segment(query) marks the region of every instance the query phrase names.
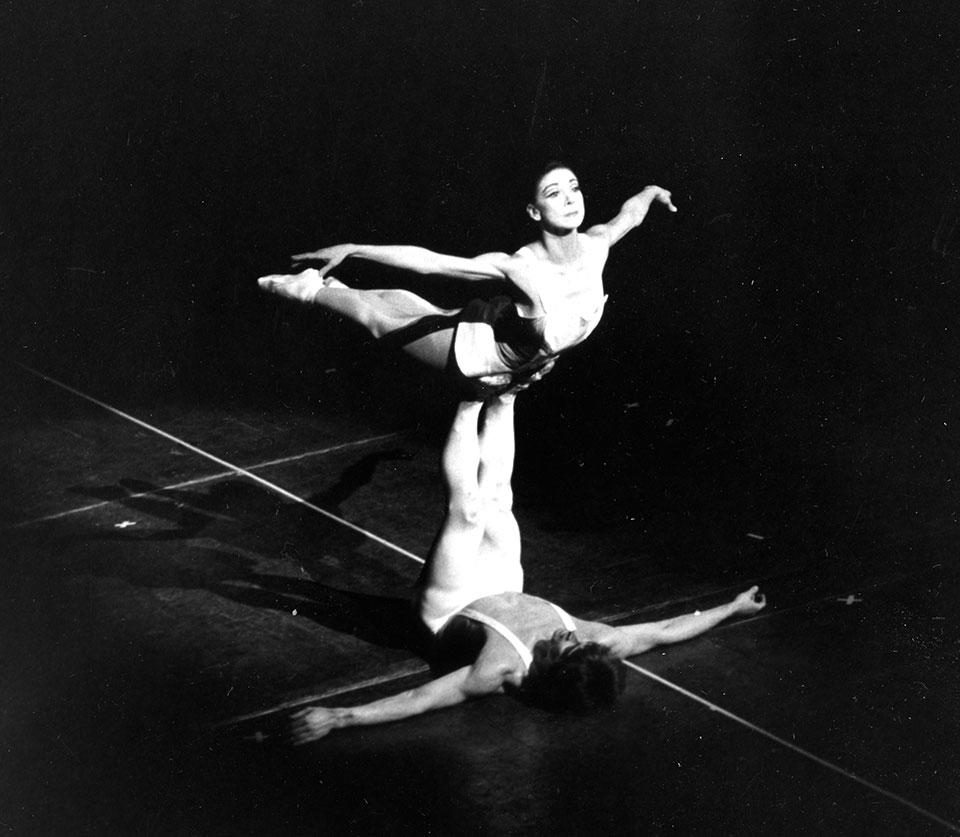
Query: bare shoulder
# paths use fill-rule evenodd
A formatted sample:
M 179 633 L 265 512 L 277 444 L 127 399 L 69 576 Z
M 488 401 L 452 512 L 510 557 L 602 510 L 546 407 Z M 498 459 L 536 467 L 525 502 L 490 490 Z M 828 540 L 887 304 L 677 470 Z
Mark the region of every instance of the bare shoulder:
M 572 616 L 576 629 L 576 634 L 581 641 L 593 642 L 609 646 L 617 638 L 617 629 L 603 623 L 580 619 Z
M 593 246 L 609 249 L 612 243 L 612 232 L 609 224 L 605 223 L 590 226 L 583 234 L 586 240 Z
M 505 259 L 501 268 L 509 280 L 521 288 L 525 288 L 542 264 L 544 258 L 538 253 L 538 249 L 543 247 L 537 241 L 520 248 Z
M 473 261 L 479 263 L 487 265 L 504 271 L 511 263 L 516 256 L 503 252 L 488 252 L 473 257 Z
M 510 256 L 511 263 L 518 265 L 528 264 L 534 262 L 542 260 L 544 256 L 542 243 L 535 241 L 521 247 Z
M 471 667 L 465 683 L 464 691 L 471 696 L 479 696 L 501 692 L 505 683 L 518 684 L 523 675 L 523 665 L 513 649 L 498 641 L 500 636 L 488 629 L 488 639 Z

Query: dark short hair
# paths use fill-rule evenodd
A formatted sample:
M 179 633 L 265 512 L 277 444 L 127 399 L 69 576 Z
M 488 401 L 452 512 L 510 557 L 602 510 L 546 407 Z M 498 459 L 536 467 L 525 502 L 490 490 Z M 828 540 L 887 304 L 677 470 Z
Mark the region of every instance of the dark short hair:
M 533 175 L 528 182 L 528 203 L 534 201 L 537 196 L 537 189 L 542 179 L 551 172 L 557 169 L 563 169 L 574 170 L 565 162 L 558 159 L 554 159 L 537 167 Z
M 589 642 L 561 649 L 559 639 L 537 641 L 533 649 L 533 661 L 526 677 L 517 692 L 517 696 L 526 703 L 553 711 L 573 711 L 582 713 L 614 706 L 625 685 L 625 672 L 619 660 L 606 645 Z

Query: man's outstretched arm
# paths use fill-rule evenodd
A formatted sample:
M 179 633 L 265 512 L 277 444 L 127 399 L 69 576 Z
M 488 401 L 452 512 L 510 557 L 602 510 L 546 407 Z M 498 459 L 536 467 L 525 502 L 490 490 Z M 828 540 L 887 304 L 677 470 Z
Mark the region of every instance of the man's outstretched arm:
M 400 720 L 433 710 L 456 705 L 472 698 L 501 692 L 505 673 L 481 668 L 475 665 L 462 668 L 415 688 L 366 704 L 354 707 L 310 707 L 291 715 L 291 736 L 295 744 L 303 744 L 323 737 L 333 730 L 354 726 L 377 724 Z
M 757 586 L 753 586 L 729 602 L 704 611 L 697 611 L 657 622 L 610 628 L 608 633 L 596 640 L 608 646 L 618 657 L 627 657 L 642 653 L 656 646 L 684 641 L 704 633 L 732 616 L 753 614 L 765 607 L 767 601 Z

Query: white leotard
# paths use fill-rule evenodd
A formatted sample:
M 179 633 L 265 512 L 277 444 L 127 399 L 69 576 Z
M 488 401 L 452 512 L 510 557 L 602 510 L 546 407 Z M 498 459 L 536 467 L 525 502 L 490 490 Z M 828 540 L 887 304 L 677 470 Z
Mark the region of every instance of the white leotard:
M 463 609 L 457 614 L 488 626 L 504 638 L 514 649 L 520 657 L 524 665 L 525 670 L 529 670 L 533 658 L 530 650 L 519 638 L 516 633 L 501 622 L 493 617 L 469 607 Z M 575 631 L 575 624 L 570 616 L 558 606 L 551 602 L 546 602 L 554 609 L 567 631 Z

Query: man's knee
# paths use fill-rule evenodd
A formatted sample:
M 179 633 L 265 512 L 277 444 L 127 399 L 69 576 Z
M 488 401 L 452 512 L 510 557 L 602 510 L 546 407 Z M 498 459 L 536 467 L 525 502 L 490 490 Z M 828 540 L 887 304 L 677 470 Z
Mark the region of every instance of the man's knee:
M 484 504 L 491 514 L 496 514 L 511 513 L 513 504 L 513 493 L 510 481 L 497 480 L 485 486 L 484 495 Z
M 485 503 L 484 498 L 479 491 L 458 492 L 451 498 L 448 509 L 449 513 L 459 525 L 470 527 L 478 527 L 482 525 L 485 515 Z

